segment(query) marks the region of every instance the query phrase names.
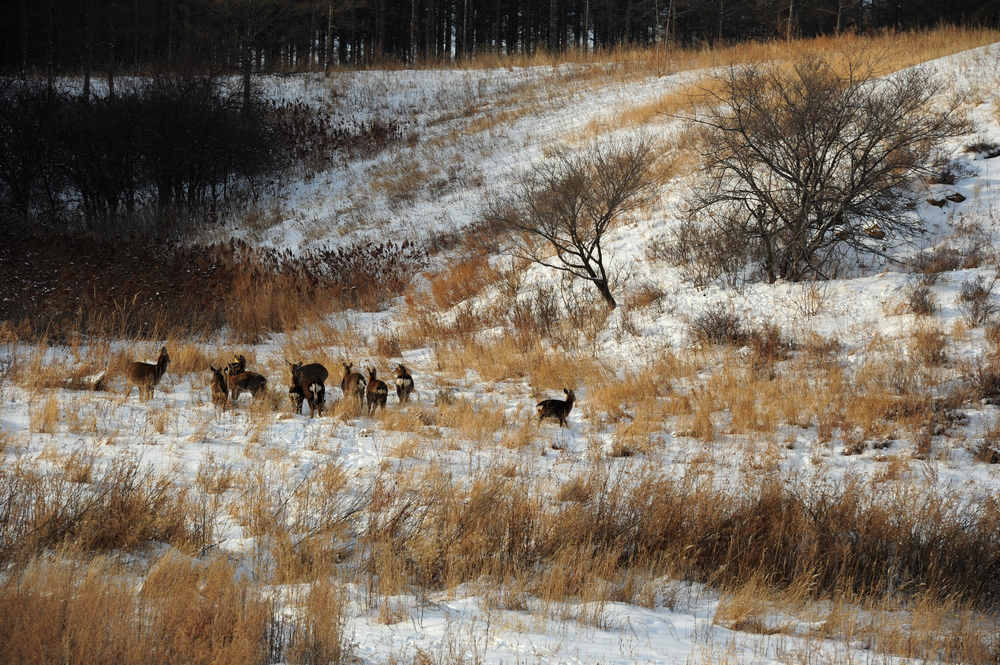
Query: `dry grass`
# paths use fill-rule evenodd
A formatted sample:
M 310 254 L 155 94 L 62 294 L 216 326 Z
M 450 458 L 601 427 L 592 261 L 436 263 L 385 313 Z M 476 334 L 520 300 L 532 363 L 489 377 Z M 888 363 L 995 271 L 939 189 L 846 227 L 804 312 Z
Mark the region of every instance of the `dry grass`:
M 156 476 L 133 459 L 118 457 L 99 474 L 92 486 L 84 483 L 84 476 L 92 477 L 93 465 L 84 451 L 75 459 L 71 456 L 65 464 L 66 475 L 57 477 L 43 475 L 16 468 L 0 474 L 0 499 L 7 508 L 6 518 L 0 525 L 0 561 L 25 561 L 51 547 L 70 546 L 82 552 L 92 553 L 143 547 L 151 541 L 162 541 L 187 550 L 201 544 L 201 535 L 195 528 L 187 492 L 176 488 L 170 478 Z
M 463 301 L 473 298 L 477 295 L 486 287 L 499 279 L 499 274 L 490 264 L 486 257 L 476 257 L 467 260 L 455 262 L 446 270 L 430 277 L 430 288 L 434 301 L 438 308 L 444 311 Z
M 302 608 L 303 618 L 295 624 L 289 636 L 286 655 L 287 662 L 291 665 L 314 665 L 323 664 L 338 665 L 351 662 L 351 644 L 346 629 L 348 598 L 342 587 L 326 578 L 312 584 L 307 594 L 295 604 Z
M 29 427 L 32 432 L 51 434 L 56 432 L 60 421 L 60 412 L 59 399 L 55 393 L 51 393 L 45 396 L 38 395 L 29 402 Z
M 440 406 L 436 422 L 440 426 L 448 427 L 457 431 L 462 437 L 483 445 L 492 445 L 501 429 L 507 424 L 504 413 L 505 405 L 493 399 L 481 398 L 476 400 L 466 399 L 456 399 L 449 403 Z
M 937 366 L 943 365 L 947 359 L 946 349 L 948 342 L 948 336 L 938 327 L 928 325 L 916 328 L 913 333 L 910 345 L 911 354 L 924 365 Z
M 556 390 L 564 387 L 573 389 L 581 385 L 595 385 L 605 374 L 605 369 L 586 353 L 567 353 L 546 349 L 539 344 L 523 350 L 509 337 L 489 342 L 470 342 L 438 348 L 437 359 L 440 370 L 447 375 L 464 378 L 469 370 L 473 371 L 484 381 L 491 383 L 507 380 L 527 378 L 532 388 L 532 394 L 537 397 L 542 390 Z
M 221 558 L 203 569 L 182 558 L 169 554 L 156 563 L 138 594 L 113 565 L 99 557 L 87 565 L 66 561 L 33 560 L 21 573 L 8 578 L 0 589 L 0 641 L 5 645 L 0 663 L 82 663 L 127 665 L 153 662 L 216 665 L 263 661 L 272 643 L 271 606 L 234 577 L 234 570 Z
M 792 60 L 809 54 L 824 53 L 832 56 L 836 62 L 844 66 L 847 60 L 863 60 L 872 67 L 874 75 L 881 76 L 936 58 L 998 41 L 1000 33 L 993 30 L 941 27 L 933 30 L 901 33 L 888 32 L 871 36 L 848 34 L 790 41 L 748 42 L 716 49 L 671 49 L 655 52 L 627 51 L 605 59 L 612 63 L 611 67 L 591 74 L 592 79 L 622 80 L 706 68 L 726 67 L 731 65 Z M 714 78 L 703 78 L 670 91 L 651 101 L 627 106 L 591 122 L 573 137 L 578 140 L 632 127 L 640 127 L 667 120 L 671 117 L 689 115 L 699 106 L 715 104 L 722 89 L 721 82 Z
M 733 590 L 757 589 L 784 590 L 788 597 L 811 598 L 837 592 L 860 598 L 906 598 L 933 588 L 940 602 L 953 597 L 982 609 L 992 607 L 1000 593 L 996 581 L 966 567 L 987 567 L 998 546 L 990 534 L 1000 519 L 1000 512 L 988 499 L 970 521 L 955 498 L 896 490 L 884 491 L 857 483 L 814 493 L 793 478 L 753 478 L 734 495 L 703 484 L 669 480 L 647 473 L 625 482 L 623 477 L 598 474 L 579 476 L 554 491 L 554 504 L 536 486 L 504 477 L 482 477 L 465 486 L 434 475 L 406 487 L 383 485 L 366 521 L 373 526 L 365 538 L 375 569 L 395 571 L 381 593 L 394 593 L 409 583 L 432 588 L 450 588 L 459 583 L 485 579 L 508 584 L 514 579 L 558 614 L 564 601 L 634 601 L 635 579 L 664 573 L 702 580 Z M 732 602 L 733 620 L 748 619 L 757 611 Z
M 414 159 L 397 164 L 394 168 L 386 168 L 384 164 L 371 173 L 370 186 L 373 193 L 385 196 L 388 200 L 390 208 L 395 208 L 405 203 L 411 202 L 416 199 L 421 189 L 425 187 L 432 176 L 424 167 L 423 163 Z

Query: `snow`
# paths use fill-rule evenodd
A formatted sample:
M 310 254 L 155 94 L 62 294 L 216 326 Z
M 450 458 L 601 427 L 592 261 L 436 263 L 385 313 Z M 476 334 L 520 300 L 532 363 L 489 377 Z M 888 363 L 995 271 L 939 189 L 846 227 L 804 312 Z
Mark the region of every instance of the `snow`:
M 462 230 L 475 222 L 488 191 L 504 189 L 522 171 L 589 125 L 698 79 L 704 71 L 635 79 L 572 79 L 573 67 L 454 71 L 376 71 L 268 78 L 262 82 L 267 96 L 325 106 L 346 122 L 395 119 L 418 136 L 412 146 L 405 141 L 371 158 L 345 162 L 311 178 L 290 183 L 277 205 L 280 222 L 263 229 L 226 229 L 257 244 L 295 251 L 385 236 L 422 242 L 441 232 Z M 412 471 L 436 463 L 458 480 L 506 459 L 517 462 L 554 488 L 590 464 L 592 440 L 607 450 L 615 435 L 575 410 L 567 430 L 543 426 L 537 444 L 522 452 L 472 444 L 438 428 L 457 447 L 421 447 L 416 457 L 398 458 L 391 453 L 413 435 L 384 429 L 375 417 L 311 419 L 301 415 L 256 416 L 246 396 L 235 409 L 219 412 L 211 403 L 206 376 L 176 375 L 169 370 L 150 402 L 120 397 L 120 382 L 108 394 L 59 389 L 33 392 L 9 383 L 0 384 L 0 430 L 7 442 L 3 459 L 55 471 L 57 454 L 85 449 L 103 466 L 125 452 L 183 484 L 192 482 L 207 461 L 240 473 L 259 472 L 290 488 L 325 465 L 340 465 L 359 496 L 385 466 Z M 731 630 L 713 622 L 721 600 L 713 590 L 662 579 L 660 599 L 652 608 L 611 602 L 599 608 L 563 606 L 564 616 L 600 616 L 598 624 L 550 616 L 543 607 L 517 611 L 492 608 L 481 590 L 472 585 L 427 597 L 398 596 L 384 601 L 400 608 L 401 621 L 386 624 L 363 601 L 363 590 L 351 586 L 353 612 L 348 629 L 362 663 L 376 663 L 430 653 L 436 662 L 462 661 L 492 663 L 607 663 L 788 662 L 792 653 L 809 660 L 867 662 L 877 657 L 857 645 L 811 637 L 808 625 L 786 635 L 767 636 Z M 914 315 L 894 313 L 914 277 L 896 264 L 870 266 L 811 290 L 800 283 L 753 284 L 738 292 L 716 285 L 698 290 L 681 279 L 677 269 L 646 258 L 646 246 L 676 226 L 685 178 L 668 186 L 652 210 L 615 230 L 606 250 L 636 283 L 649 282 L 667 293 L 664 307 L 612 314 L 597 341 L 597 358 L 621 374 L 640 367 L 668 347 L 679 353 L 698 353 L 687 333 L 687 322 L 714 303 L 726 302 L 750 321 L 773 323 L 799 342 L 815 335 L 841 340 L 845 364 L 863 365 L 876 336 L 888 340 L 898 354 L 908 353 L 903 338 L 917 325 Z M 954 185 L 916 185 L 920 202 L 913 214 L 925 220 L 928 231 L 916 244 L 896 250 L 899 259 L 950 241 L 963 226 L 979 225 L 995 245 L 1000 231 L 1000 161 L 962 152 L 969 138 L 949 144 L 943 153 L 962 175 Z M 414 408 L 432 407 L 437 392 L 452 389 L 458 398 L 483 399 L 513 419 L 533 413 L 534 399 L 525 380 L 489 387 L 473 373 L 451 378 L 438 371 L 435 348 L 407 350 L 402 358 L 417 379 Z M 929 63 L 968 104 L 978 139 L 1000 142 L 996 93 L 975 103 L 1000 56 L 1000 43 Z M 781 469 L 835 484 L 850 476 L 873 477 L 881 466 L 874 452 L 848 457 L 816 444 L 816 428 L 783 427 L 777 437 L 795 444 L 782 452 Z M 979 498 L 1000 493 L 1000 467 L 974 462 L 966 446 L 956 443 L 939 456 L 910 466 L 904 480 Z M 662 431 L 657 451 L 645 461 L 680 476 L 694 451 L 707 449 L 715 458 L 719 485 L 736 482 L 739 462 L 723 449 L 742 439 L 746 447 L 758 445 L 748 436 L 706 445 L 674 431 Z M 411 201 L 393 202 L 368 187 L 373 176 L 402 166 L 446 175 L 448 165 L 458 165 L 466 177 L 449 180 L 438 193 L 422 186 Z M 979 275 L 993 277 L 996 268 L 986 266 L 942 274 L 931 288 L 941 306 L 934 322 L 948 332 L 963 318 L 956 302 L 961 284 Z M 258 543 L 224 510 L 216 526 L 215 550 L 237 558 L 248 557 Z M 352 327 L 368 339 L 399 324 L 399 304 L 379 314 L 352 312 L 331 317 L 331 325 Z M 61 423 L 54 434 L 33 431 L 31 410 L 50 394 L 83 426 Z M 995 406 L 966 410 L 958 439 L 979 439 L 1000 414 Z M 532 109 L 515 120 L 475 134 L 459 131 L 485 111 L 516 110 L 523 103 Z M 983 330 L 974 328 L 953 340 L 954 363 L 973 362 L 984 353 Z M 274 335 L 254 348 L 259 367 L 282 367 L 286 335 Z M 559 286 L 558 277 L 538 267 L 526 274 L 527 287 Z M 925 199 L 963 193 L 965 202 L 934 207 Z M 0 347 L 0 367 L 27 352 L 21 347 Z M 677 121 L 663 118 L 643 131 L 675 132 Z M 616 334 L 625 315 L 633 316 L 638 336 Z M 328 359 L 350 354 L 352 350 L 330 345 L 322 350 Z M 375 358 L 354 357 L 355 368 L 374 362 Z M 340 395 L 333 377 L 327 400 Z M 628 466 L 629 459 L 614 459 L 609 466 Z M 272 386 L 285 380 L 270 372 Z

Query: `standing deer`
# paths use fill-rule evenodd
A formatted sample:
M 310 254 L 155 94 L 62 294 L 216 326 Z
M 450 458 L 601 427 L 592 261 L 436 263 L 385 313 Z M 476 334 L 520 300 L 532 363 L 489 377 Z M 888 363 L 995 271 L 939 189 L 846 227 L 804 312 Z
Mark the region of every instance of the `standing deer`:
M 566 400 L 547 399 L 542 401 L 537 404 L 537 410 L 540 424 L 545 417 L 557 418 L 561 427 L 567 427 L 566 419 L 571 410 L 575 400 L 575 396 L 573 391 L 565 388 Z
M 341 383 L 341 387 L 345 400 L 349 396 L 353 396 L 357 401 L 359 405 L 363 404 L 366 391 L 366 381 L 363 375 L 352 371 L 352 363 L 342 362 L 344 372 Z
M 300 362 L 294 364 L 290 363 L 292 378 L 292 385 L 289 390 L 290 397 L 300 411 L 303 398 L 308 402 L 310 409 L 310 417 L 314 417 L 317 411 L 321 416 L 325 401 L 325 381 L 328 377 L 328 372 L 324 366 L 318 363 L 312 363 L 305 366 Z
M 367 396 L 368 412 L 370 417 L 377 406 L 384 410 L 387 400 L 388 388 L 386 383 L 376 378 L 376 368 L 373 367 L 368 370 L 370 379 L 369 380 L 366 392 Z
M 160 349 L 156 364 L 141 362 L 131 362 L 126 369 L 126 397 L 130 394 L 132 386 L 137 386 L 141 399 L 148 399 L 153 396 L 154 388 L 165 373 L 170 360 L 165 346 Z
M 305 392 L 297 385 L 292 385 L 288 391 L 290 399 L 293 405 L 293 409 L 296 414 L 301 413 L 302 405 L 305 400 Z
M 247 392 L 254 398 L 263 393 L 266 388 L 267 379 L 262 374 L 246 370 L 246 361 L 243 355 L 234 356 L 234 361 L 228 364 L 225 369 L 227 385 L 231 401 L 235 402 L 243 392 Z
M 395 384 L 398 401 L 401 403 L 408 402 L 410 395 L 414 389 L 414 384 L 412 376 L 404 365 L 399 364 L 395 370 Z
M 229 392 L 225 374 L 223 370 L 218 369 L 211 365 L 210 368 L 213 374 L 210 386 L 212 402 L 216 407 L 225 408 L 227 404 Z

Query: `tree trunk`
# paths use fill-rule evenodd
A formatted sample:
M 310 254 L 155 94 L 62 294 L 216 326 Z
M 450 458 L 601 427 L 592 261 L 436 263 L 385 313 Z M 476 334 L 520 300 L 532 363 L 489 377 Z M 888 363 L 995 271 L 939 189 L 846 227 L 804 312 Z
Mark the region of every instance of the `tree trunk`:
M 139 52 L 140 48 L 139 43 L 140 22 L 139 17 L 139 0 L 133 0 L 133 73 L 138 75 L 139 69 Z
M 167 34 L 166 55 L 168 69 L 173 65 L 173 59 L 175 32 L 175 15 L 173 2 L 166 2 L 167 12 Z
M 116 47 L 115 41 L 116 37 L 114 26 L 113 6 L 107 6 L 108 18 L 107 22 L 109 34 L 109 56 L 107 77 L 108 79 L 108 94 L 109 98 L 115 98 L 115 92 Z
M 460 55 L 467 55 L 469 51 L 468 44 L 468 10 L 469 0 L 463 0 L 463 15 L 462 32 L 461 51 Z
M 717 38 L 716 36 L 717 43 L 721 43 L 722 39 L 723 32 L 724 12 L 724 0 L 719 0 L 718 22 L 717 31 Z
M 610 290 L 608 283 L 606 279 L 595 279 L 593 282 L 601 295 L 609 307 L 609 309 L 616 309 L 617 304 Z
M 324 76 L 329 77 L 331 55 L 332 39 L 332 0 L 328 0 L 327 7 L 327 19 L 324 37 Z
M 251 1 L 244 19 L 245 21 L 242 32 L 242 61 L 241 65 L 242 73 L 242 111 L 245 116 L 250 113 L 251 79 L 253 56 L 252 23 L 253 21 L 253 5 Z
M 84 70 L 83 97 L 85 101 L 89 101 L 91 89 L 91 77 L 93 46 L 91 21 L 89 4 L 90 0 L 82 0 L 81 4 L 82 14 L 81 18 L 84 35 L 84 45 L 83 62 Z
M 416 36 L 416 19 L 417 13 L 416 4 L 416 0 L 411 0 L 410 5 L 409 47 L 409 59 L 411 64 L 415 64 L 417 51 Z
M 48 5 L 48 23 L 47 48 L 48 52 L 47 57 L 47 86 L 50 94 L 54 91 L 55 53 L 55 41 L 54 32 L 55 12 L 53 0 L 49 0 Z
M 557 20 L 558 0 L 550 0 L 549 4 L 548 47 L 549 52 L 553 53 L 558 50 L 557 27 Z
M 29 26 L 27 14 L 27 4 L 26 0 L 21 0 L 20 5 L 20 16 L 21 22 L 20 26 L 21 38 L 21 71 L 20 73 L 22 78 L 27 78 L 28 62 L 28 48 Z

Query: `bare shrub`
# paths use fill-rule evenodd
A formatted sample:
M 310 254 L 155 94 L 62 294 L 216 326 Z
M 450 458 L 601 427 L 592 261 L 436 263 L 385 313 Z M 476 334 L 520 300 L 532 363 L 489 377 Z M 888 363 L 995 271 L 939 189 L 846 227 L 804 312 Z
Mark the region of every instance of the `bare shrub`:
M 876 79 L 870 70 L 849 61 L 845 74 L 821 57 L 796 60 L 789 70 L 778 65 L 731 68 L 723 79 L 723 93 L 717 96 L 718 105 L 695 121 L 705 128 L 704 159 L 710 176 L 690 201 L 690 216 L 709 234 L 726 238 L 735 255 L 725 254 L 714 267 L 721 271 L 753 264 L 766 281 L 832 277 L 847 249 L 862 255 L 884 256 L 885 240 L 911 236 L 919 231 L 919 222 L 904 214 L 909 201 L 902 193 L 907 183 L 930 163 L 932 148 L 944 139 L 964 133 L 967 124 L 958 117 L 955 104 L 939 111 L 929 103 L 942 85 L 921 69 L 907 70 L 890 79 Z M 690 260 L 701 260 L 695 251 Z
M 973 448 L 973 457 L 978 461 L 989 464 L 996 464 L 1000 463 L 1000 423 L 995 423 L 989 430 L 985 432 L 981 441 Z
M 536 166 L 517 180 L 512 194 L 491 197 L 485 212 L 487 222 L 501 225 L 512 232 L 515 256 L 593 283 L 610 308 L 617 304 L 611 290 L 612 277 L 602 243 L 606 234 L 618 219 L 645 204 L 656 188 L 648 176 L 653 146 L 649 140 L 641 139 L 630 143 L 594 144 L 581 155 L 559 150 L 548 160 Z
M 932 315 L 936 312 L 938 307 L 936 297 L 928 285 L 919 283 L 909 285 L 904 293 L 907 306 L 912 313 L 919 315 Z
M 689 219 L 684 221 L 665 238 L 655 239 L 647 246 L 647 257 L 665 261 L 680 268 L 683 276 L 699 288 L 707 286 L 722 276 L 728 286 L 738 288 L 746 279 L 744 267 L 749 258 L 749 247 L 741 236 L 726 229 L 700 225 Z
M 916 270 L 929 276 L 944 272 L 960 269 L 965 265 L 966 259 L 959 250 L 953 247 L 942 245 L 917 255 L 912 262 L 913 266 Z
M 982 155 L 983 158 L 990 159 L 1000 156 L 1000 144 L 994 141 L 986 140 L 979 140 L 965 146 L 964 150 L 967 152 Z
M 962 269 L 970 269 L 984 265 L 991 257 L 992 239 L 989 233 L 978 223 L 961 225 L 954 235 L 945 243 L 919 253 L 911 261 L 913 268 L 924 275 L 924 282 L 933 282 L 934 276 L 939 273 Z
M 990 361 L 980 361 L 973 366 L 971 380 L 975 396 L 979 399 L 994 404 L 1000 404 L 1000 363 L 996 360 Z
M 996 276 L 987 283 L 981 275 L 977 275 L 974 279 L 963 282 L 957 300 L 957 306 L 963 314 L 966 321 L 970 326 L 975 327 L 988 322 L 1000 310 L 1000 306 L 992 300 L 992 292 L 998 280 Z
M 730 306 L 723 303 L 717 303 L 696 316 L 689 324 L 689 333 L 694 339 L 711 344 L 729 344 L 741 346 L 748 341 L 750 334 L 741 318 Z

